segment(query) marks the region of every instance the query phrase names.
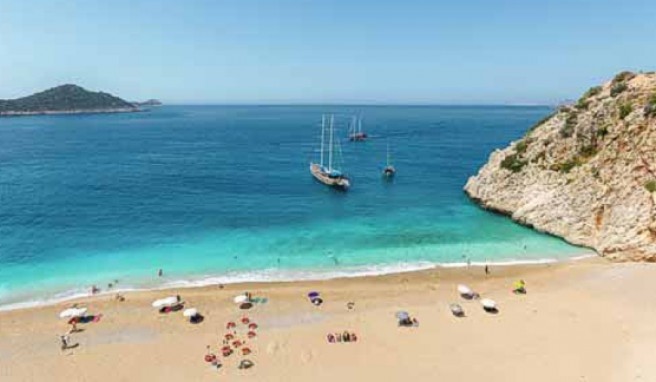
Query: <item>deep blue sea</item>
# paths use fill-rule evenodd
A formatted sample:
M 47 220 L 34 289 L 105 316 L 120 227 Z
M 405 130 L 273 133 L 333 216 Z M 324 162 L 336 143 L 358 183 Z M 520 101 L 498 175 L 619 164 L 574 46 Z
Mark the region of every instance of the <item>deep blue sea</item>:
M 528 127 L 551 111 L 545 107 L 380 106 L 165 106 L 141 113 L 0 118 L 0 305 L 44 301 L 86 293 L 92 283 L 104 288 L 116 279 L 121 289 L 238 281 L 320 278 L 344 275 L 371 274 L 427 267 L 437 263 L 521 261 L 579 256 L 590 252 L 520 226 L 508 219 L 482 210 L 467 199 L 462 190 L 467 178 L 477 172 L 492 150 L 520 137 Z M 342 170 L 351 177 L 352 187 L 348 192 L 335 191 L 314 181 L 309 172 L 309 160 L 318 160 L 321 114 L 334 113 L 340 145 Z M 346 141 L 347 125 L 352 115 L 361 115 L 370 140 L 356 143 Z M 388 142 L 397 175 L 392 183 L 381 180 Z M 164 277 L 156 277 L 157 269 L 163 268 Z

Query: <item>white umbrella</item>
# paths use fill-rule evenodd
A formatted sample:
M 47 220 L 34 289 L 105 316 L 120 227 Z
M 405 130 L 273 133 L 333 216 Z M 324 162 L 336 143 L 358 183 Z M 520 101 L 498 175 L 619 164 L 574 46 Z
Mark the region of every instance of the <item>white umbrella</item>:
M 198 315 L 199 313 L 197 309 L 195 308 L 189 308 L 184 310 L 183 315 L 185 317 L 190 317 L 190 318 Z
M 243 303 L 248 302 L 248 296 L 244 295 L 239 295 L 235 297 L 233 301 L 238 304 L 242 304 Z
M 486 298 L 481 300 L 480 301 L 481 305 L 486 309 L 493 310 L 497 308 L 496 302 L 490 299 Z
M 67 318 L 80 317 L 84 315 L 87 311 L 87 308 L 70 308 L 61 312 L 59 316 L 61 318 Z
M 459 294 L 468 296 L 473 295 L 473 292 L 468 286 L 461 284 L 457 286 L 457 290 Z
M 397 313 L 396 311 L 395 317 L 400 320 L 406 320 L 410 317 L 408 312 L 404 311 L 398 311 Z
M 175 305 L 179 302 L 178 301 L 177 297 L 173 296 L 165 298 L 161 299 L 160 299 L 153 302 L 152 305 L 155 308 L 159 308 L 171 306 Z

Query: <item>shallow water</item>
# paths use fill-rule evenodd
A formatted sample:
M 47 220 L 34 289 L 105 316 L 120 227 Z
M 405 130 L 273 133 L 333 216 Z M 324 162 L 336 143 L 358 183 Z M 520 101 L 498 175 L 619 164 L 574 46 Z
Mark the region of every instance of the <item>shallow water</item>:
M 0 119 L 0 305 L 65 297 L 86 292 L 92 283 L 103 287 L 117 278 L 121 288 L 255 280 L 291 279 L 379 273 L 428 267 L 432 264 L 471 261 L 521 261 L 581 255 L 590 252 L 517 225 L 506 218 L 478 209 L 461 191 L 465 182 L 485 161 L 492 150 L 520 137 L 526 129 L 550 111 L 547 107 L 383 106 L 166 106 L 142 113 L 99 115 L 43 116 Z M 309 173 L 309 160 L 318 160 L 321 113 L 335 113 L 342 154 L 337 156 L 342 168 L 352 178 L 352 189 L 343 194 L 316 183 Z M 346 140 L 346 125 L 352 114 L 361 114 L 370 139 L 357 144 Z M 388 141 L 398 174 L 392 182 L 384 182 L 381 176 Z M 160 267 L 165 271 L 161 279 L 155 275 Z

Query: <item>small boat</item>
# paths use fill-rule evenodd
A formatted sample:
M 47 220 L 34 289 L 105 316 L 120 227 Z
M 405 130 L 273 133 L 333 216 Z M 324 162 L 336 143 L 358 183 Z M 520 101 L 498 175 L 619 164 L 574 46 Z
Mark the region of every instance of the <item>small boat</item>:
M 334 116 L 330 117 L 329 129 L 328 158 L 328 167 L 324 166 L 324 151 L 325 128 L 326 120 L 325 116 L 322 116 L 321 145 L 320 163 L 310 163 L 310 171 L 314 178 L 320 182 L 331 187 L 343 190 L 347 190 L 350 186 L 350 181 L 340 170 L 333 168 L 334 135 Z
M 386 166 L 383 171 L 383 176 L 387 178 L 391 178 L 395 175 L 396 171 L 394 167 L 390 163 L 389 143 L 387 146 L 387 159 Z
M 349 130 L 349 141 L 364 141 L 369 137 L 366 133 L 362 131 L 362 121 L 361 117 L 353 117 L 351 123 Z

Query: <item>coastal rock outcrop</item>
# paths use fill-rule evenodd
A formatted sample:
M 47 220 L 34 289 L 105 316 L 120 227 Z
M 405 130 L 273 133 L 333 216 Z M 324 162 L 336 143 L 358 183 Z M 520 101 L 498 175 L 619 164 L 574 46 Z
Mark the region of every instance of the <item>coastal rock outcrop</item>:
M 591 88 L 573 105 L 559 107 L 555 112 L 536 124 L 520 139 L 511 143 L 507 148 L 494 151 L 485 165 L 465 184 L 465 192 L 483 207 L 511 216 L 517 222 L 560 237 L 572 243 L 593 248 L 601 255 L 617 261 L 636 260 L 656 262 L 656 72 L 640 73 L 623 72 L 601 86 Z

